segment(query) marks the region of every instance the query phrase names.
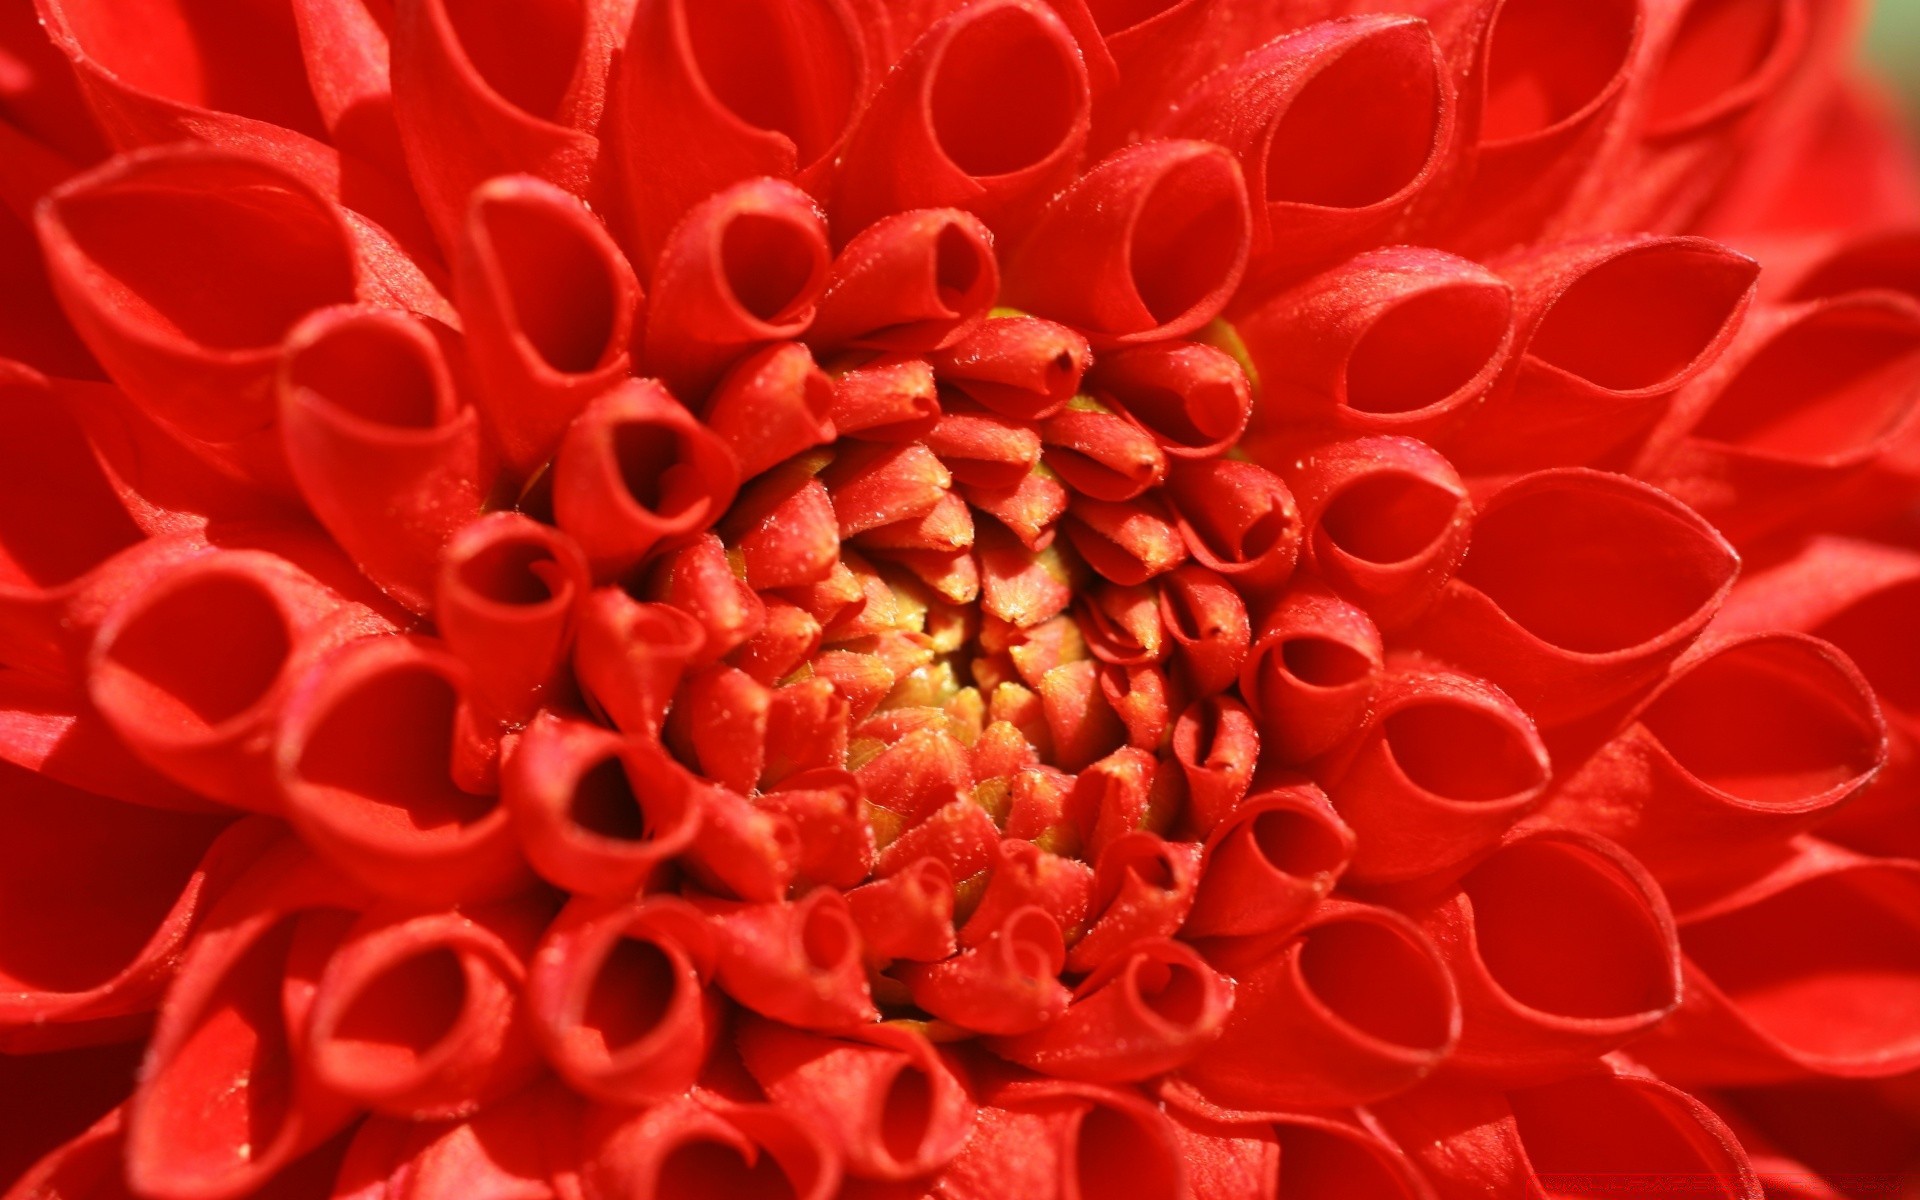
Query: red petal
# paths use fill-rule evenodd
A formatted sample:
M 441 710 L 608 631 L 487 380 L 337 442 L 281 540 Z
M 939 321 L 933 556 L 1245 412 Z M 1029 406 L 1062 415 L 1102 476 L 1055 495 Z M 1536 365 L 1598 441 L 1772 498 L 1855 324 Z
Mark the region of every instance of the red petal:
M 547 898 L 536 896 L 509 904 L 454 912 L 416 914 L 377 911 L 362 917 L 333 952 L 315 986 L 305 1036 L 307 1060 L 321 1086 L 380 1112 L 418 1120 L 464 1115 L 515 1090 L 539 1073 L 538 1057 L 521 1024 L 520 993 L 533 944 L 552 910 Z
M 1403 1090 L 1433 1068 L 1454 1045 L 1460 1030 L 1460 1005 L 1437 949 L 1415 925 L 1398 914 L 1345 900 L 1325 903 L 1300 936 L 1282 948 L 1269 939 L 1222 942 L 1212 961 L 1238 980 L 1234 1007 L 1221 1037 L 1182 1073 L 1214 1102 L 1247 1109 L 1326 1108 L 1369 1102 Z
M 434 573 L 443 546 L 456 529 L 480 512 L 492 471 L 482 448 L 478 415 L 459 408 L 441 348 L 424 325 L 408 315 L 380 309 L 328 309 L 306 318 L 288 336 L 278 380 L 280 439 L 295 482 L 311 510 L 366 576 L 415 613 L 431 609 Z
M 1119 345 L 1183 336 L 1206 324 L 1224 308 L 1245 269 L 1250 233 L 1246 192 L 1239 167 L 1224 149 L 1204 142 L 1157 141 L 1118 152 L 1092 169 L 1051 204 L 1007 266 L 1006 301 L 1077 328 L 1098 346 Z
M 956 209 L 922 209 L 889 216 L 861 230 L 834 261 L 808 340 L 821 347 L 850 346 L 884 351 L 924 353 L 953 345 L 983 322 L 999 291 L 999 272 L 990 231 L 973 215 Z
M 502 770 L 502 795 L 520 845 L 534 869 L 551 882 L 576 894 L 616 897 L 642 892 L 664 865 L 690 845 L 698 830 L 703 807 L 695 783 L 658 751 L 591 724 L 547 712 L 535 719 L 517 740 Z
M 491 435 L 509 466 L 523 478 L 553 456 L 568 422 L 594 397 L 630 374 L 629 344 L 635 337 L 644 296 L 632 268 L 596 217 L 575 196 L 538 178 L 521 175 L 488 180 L 462 205 L 460 242 L 454 258 L 456 297 L 466 332 L 476 397 Z
M 1181 931 L 1188 938 L 1282 935 L 1294 931 L 1331 890 L 1353 856 L 1356 839 L 1316 786 L 1300 783 L 1262 792 L 1249 798 L 1209 832 L 1194 902 Z
M 876 1019 L 865 972 L 858 933 L 843 895 L 822 887 L 791 903 L 747 904 L 707 903 L 706 908 L 719 948 L 717 976 L 720 987 L 747 1008 L 802 1029 L 841 1030 Z
M 1004 236 L 1021 227 L 1078 166 L 1089 124 L 1086 72 L 1068 29 L 1039 0 L 993 0 L 961 9 L 922 34 L 892 70 L 855 125 L 840 165 L 832 208 L 836 235 L 843 241 L 889 214 L 927 207 L 956 207 L 971 211 Z
M 1418 437 L 1438 431 L 1492 387 L 1511 355 L 1514 300 L 1512 286 L 1488 269 L 1448 254 L 1424 248 L 1394 247 L 1368 251 L 1268 301 L 1235 323 L 1257 370 L 1262 388 L 1263 421 L 1328 424 L 1359 434 L 1407 433 Z
M 682 1096 L 699 1074 L 720 1025 L 719 995 L 708 990 L 717 951 L 704 917 L 677 897 L 656 897 L 621 903 L 575 899 L 546 933 L 533 959 L 526 994 L 532 1032 L 562 1078 L 582 1093 L 613 1104 L 642 1105 Z
M 613 104 L 632 235 L 643 258 L 650 260 L 684 212 L 711 194 L 742 180 L 764 176 L 799 179 L 809 190 L 840 150 L 851 120 L 883 64 L 873 62 L 850 5 L 833 0 L 770 4 L 763 0 L 743 0 L 723 5 L 691 0 L 645 0 L 634 17 Z M 738 36 L 742 29 L 766 30 L 764 39 Z
M 1232 1005 L 1233 982 L 1217 973 L 1192 949 L 1174 940 L 1137 941 L 1125 957 L 1112 959 L 1081 983 L 1065 1013 L 1039 1031 L 991 1042 L 990 1049 L 1003 1057 L 1055 1077 L 1110 1083 L 1139 1080 L 1179 1067 L 1197 1055 L 1221 1032 Z
M 654 268 L 644 341 L 644 360 L 647 370 L 660 376 L 675 394 L 691 402 L 701 397 L 733 361 L 758 343 L 798 339 L 813 321 L 817 299 L 825 285 L 829 260 L 824 224 L 813 201 L 795 186 L 769 178 L 737 184 L 702 201 L 675 227 Z
M 1318 764 L 1315 772 L 1340 814 L 1359 837 L 1352 876 L 1369 882 L 1414 878 L 1457 865 L 1496 842 L 1508 827 L 1537 805 L 1551 776 L 1547 753 L 1527 715 L 1494 686 L 1465 676 L 1405 673 L 1388 676 L 1356 739 Z
M 1500 685 L 1543 726 L 1565 723 L 1642 691 L 1698 636 L 1728 591 L 1739 565 L 1736 553 L 1705 520 L 1664 494 L 1620 476 L 1565 468 L 1524 477 L 1490 497 L 1473 523 L 1471 555 L 1411 636 L 1416 646 Z
M 423 640 L 390 636 L 353 641 L 315 664 L 297 684 L 283 706 L 273 748 L 286 814 L 316 851 L 374 890 L 431 904 L 505 896 L 525 885 L 526 870 L 504 808 L 491 796 L 471 793 L 455 783 L 452 773 L 463 743 L 465 668 L 442 647 Z
M 733 457 L 724 444 L 654 382 L 634 379 L 595 397 L 568 429 L 554 466 L 554 507 L 558 525 L 577 540 L 590 558 L 597 580 L 613 580 L 644 560 L 661 541 L 704 529 L 726 511 L 734 497 L 738 478 Z
M 1340 742 L 1363 718 L 1379 685 L 1385 653 L 1379 633 L 1365 613 L 1313 580 L 1301 580 L 1266 615 L 1241 673 L 1239 690 L 1258 721 L 1262 745 L 1270 746 L 1282 762 L 1298 764 L 1316 757 Z
M 1206 76 L 1161 128 L 1162 133 L 1221 142 L 1239 159 L 1251 195 L 1253 250 L 1248 281 L 1256 288 L 1338 260 L 1353 251 L 1385 240 L 1442 171 L 1453 135 L 1453 96 L 1434 37 L 1418 18 L 1396 14 L 1323 22 L 1269 43 L 1228 68 Z
M 871 1180 L 902 1181 L 936 1172 L 958 1153 L 972 1132 L 974 1106 L 956 1075 L 920 1034 L 882 1024 L 862 1031 L 859 1041 L 844 1041 L 802 1034 L 765 1021 L 751 1020 L 740 1030 L 739 1047 L 742 1059 L 775 1104 L 816 1128 L 839 1147 L 850 1175 Z

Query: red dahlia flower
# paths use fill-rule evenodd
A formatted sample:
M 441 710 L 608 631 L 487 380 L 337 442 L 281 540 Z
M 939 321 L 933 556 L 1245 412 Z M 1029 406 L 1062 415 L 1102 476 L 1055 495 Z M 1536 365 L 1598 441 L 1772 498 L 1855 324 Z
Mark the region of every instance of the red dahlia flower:
M 1920 172 L 1850 62 L 1850 0 L 1407 0 L 991 0 L 0 0 L 0 977 L 0 1181 L 6 1200 L 650 1200 L 1521 1200 L 1601 1194 L 1774 1198 L 1893 1194 L 1920 1137 Z

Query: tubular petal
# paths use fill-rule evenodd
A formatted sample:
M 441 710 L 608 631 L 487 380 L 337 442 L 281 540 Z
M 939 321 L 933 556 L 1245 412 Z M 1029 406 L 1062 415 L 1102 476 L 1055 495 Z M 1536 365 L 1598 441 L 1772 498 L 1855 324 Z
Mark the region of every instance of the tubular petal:
M 458 253 L 453 256 L 456 298 L 466 333 L 476 398 L 501 456 L 516 474 L 524 478 L 553 456 L 568 422 L 594 397 L 630 374 L 629 344 L 636 339 L 644 296 L 632 268 L 599 222 L 577 197 L 537 177 L 517 175 L 492 179 L 477 187 L 463 207 Z
M 1010 303 L 1076 327 L 1099 347 L 1161 340 L 1190 334 L 1218 315 L 1239 283 L 1247 261 L 1251 219 L 1240 167 L 1223 148 L 1198 141 L 1155 141 L 1118 152 L 1093 168 L 1052 202 L 1006 267 L 1006 296 Z
M 1381 1099 L 1404 1089 L 1427 1074 L 1452 1049 L 1460 1034 L 1460 1004 L 1439 952 L 1427 936 L 1400 914 L 1347 901 L 1328 901 L 1294 940 L 1250 939 L 1221 943 L 1209 961 L 1237 981 L 1234 1007 L 1220 1038 L 1182 1073 L 1213 1102 L 1250 1110 L 1339 1107 Z

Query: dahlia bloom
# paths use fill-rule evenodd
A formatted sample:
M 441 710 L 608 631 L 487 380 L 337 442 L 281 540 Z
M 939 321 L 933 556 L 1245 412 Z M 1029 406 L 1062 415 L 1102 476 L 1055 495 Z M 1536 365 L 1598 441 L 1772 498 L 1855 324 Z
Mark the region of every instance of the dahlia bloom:
M 667 1200 L 1473 1200 L 1617 1194 L 1805 1198 L 1893 1194 L 1920 1129 L 1920 175 L 1851 57 L 1851 0 L 3 0 L 0 15 L 0 820 L 0 1181 L 7 1200 Z

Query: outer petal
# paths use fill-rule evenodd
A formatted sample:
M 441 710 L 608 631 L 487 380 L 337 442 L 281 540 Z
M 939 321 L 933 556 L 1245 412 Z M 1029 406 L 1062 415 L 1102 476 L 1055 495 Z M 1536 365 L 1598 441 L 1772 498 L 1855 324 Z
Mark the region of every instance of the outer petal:
M 614 109 L 632 235 L 642 257 L 649 260 L 682 215 L 701 200 L 731 184 L 754 177 L 799 178 L 802 186 L 817 191 L 879 69 L 852 7 L 838 0 L 772 5 L 756 0 L 726 6 L 678 0 L 644 0 L 637 8 L 627 40 Z M 767 28 L 765 40 L 740 37 L 740 29 Z
M 1718 244 L 1701 238 L 1612 237 L 1549 245 L 1502 262 L 1501 273 L 1516 285 L 1517 352 L 1504 378 L 1463 427 L 1443 440 L 1443 447 L 1469 474 L 1510 472 L 1571 463 L 1591 464 L 1650 428 L 1675 390 L 1707 368 L 1728 348 L 1753 293 L 1758 264 Z
M 613 902 L 576 898 L 548 930 L 533 959 L 526 993 L 531 1029 L 546 1056 L 570 1087 L 597 1099 L 620 1105 L 643 1105 L 684 1095 L 701 1071 L 720 1026 L 720 999 L 710 987 L 717 951 L 712 933 L 701 914 L 676 897 Z
M 1393 237 L 1408 211 L 1443 170 L 1453 135 L 1453 95 L 1439 48 L 1423 22 L 1412 16 L 1396 14 L 1323 22 L 1268 43 L 1231 66 L 1206 75 L 1160 129 L 1163 134 L 1216 141 L 1230 149 L 1241 163 L 1252 204 L 1253 236 L 1249 286 L 1257 291 Z
M 1890 1076 L 1911 1070 L 1920 1057 L 1920 1030 L 1905 999 L 1920 978 L 1920 929 L 1913 891 L 1920 885 L 1920 867 L 1908 860 L 1868 858 L 1805 839 L 1794 856 L 1769 873 L 1721 898 L 1681 914 L 1681 945 L 1687 957 L 1686 995 L 1679 1013 L 1635 1051 L 1664 1076 L 1678 1081 L 1763 1082 L 1815 1074 L 1850 1078 Z M 1859 988 L 1870 978 L 1875 1000 L 1863 1004 Z
M 417 614 L 432 606 L 432 582 L 442 547 L 459 526 L 479 513 L 491 475 L 476 413 L 460 410 L 440 347 L 427 327 L 405 314 L 379 309 L 328 309 L 309 316 L 288 334 L 277 384 L 281 446 L 303 499 L 367 577 Z
M 1497 841 L 1507 828 L 1538 805 L 1551 776 L 1548 756 L 1530 720 L 1506 695 L 1484 681 L 1453 675 L 1402 673 L 1389 676 L 1358 735 L 1314 766 L 1340 814 L 1359 837 L 1351 873 L 1368 882 L 1410 879 L 1458 865 Z
M 1418 437 L 1440 430 L 1488 391 L 1502 371 L 1512 350 L 1514 298 L 1511 285 L 1488 269 L 1440 251 L 1412 246 L 1369 250 L 1269 300 L 1234 323 L 1260 376 L 1263 424 L 1329 424 L 1360 434 L 1406 433 Z
M 1415 646 L 1499 684 L 1542 725 L 1564 724 L 1647 689 L 1700 633 L 1730 588 L 1738 568 L 1738 555 L 1709 523 L 1669 497 L 1623 477 L 1579 469 L 1545 471 L 1517 480 L 1487 500 L 1474 522 L 1472 548 L 1460 572 L 1409 636 Z
M 751 1195 L 757 1190 L 784 1188 L 797 1200 L 829 1200 L 838 1193 L 842 1167 L 840 1157 L 820 1132 L 776 1106 L 728 1104 L 715 1110 L 690 1097 L 640 1111 L 600 1108 L 590 1114 L 584 1134 L 587 1157 L 580 1174 L 588 1200 L 666 1200 L 682 1194 Z
M 971 211 L 1003 236 L 1014 236 L 1078 167 L 1088 130 L 1088 85 L 1084 66 L 1067 27 L 1039 0 L 995 0 L 962 8 L 923 33 L 887 77 L 855 125 L 841 161 L 832 206 L 836 236 L 843 241 L 888 214 L 925 207 L 957 207 Z
M 537 177 L 507 176 L 481 183 L 462 206 L 459 249 L 454 258 L 455 294 L 465 329 L 476 397 L 493 439 L 510 468 L 523 477 L 551 458 L 569 421 L 594 397 L 630 374 L 629 344 L 637 338 L 644 295 L 632 269 L 599 220 L 575 197 Z
M 505 811 L 493 796 L 468 790 L 455 781 L 454 770 L 472 774 L 473 757 L 469 711 L 463 701 L 465 668 L 438 644 L 404 637 L 376 637 L 349 643 L 310 669 L 283 706 L 274 746 L 274 762 L 288 818 L 324 856 L 375 890 L 420 901 L 443 903 L 505 896 L 525 885 L 527 873 Z
M 1052 202 L 1007 265 L 1006 301 L 1077 328 L 1100 346 L 1159 340 L 1191 334 L 1221 312 L 1245 270 L 1250 235 L 1248 200 L 1239 165 L 1220 147 L 1197 141 L 1157 141 L 1120 151 L 1097 165 Z
M 1182 1074 L 1215 1103 L 1256 1110 L 1336 1107 L 1372 1101 L 1405 1089 L 1433 1069 L 1455 1044 L 1460 1032 L 1460 1003 L 1438 950 L 1418 928 L 1399 914 L 1346 901 L 1327 903 L 1292 942 L 1252 939 L 1221 943 L 1211 956 L 1215 966 L 1237 979 L 1234 1010 L 1220 1039 Z

